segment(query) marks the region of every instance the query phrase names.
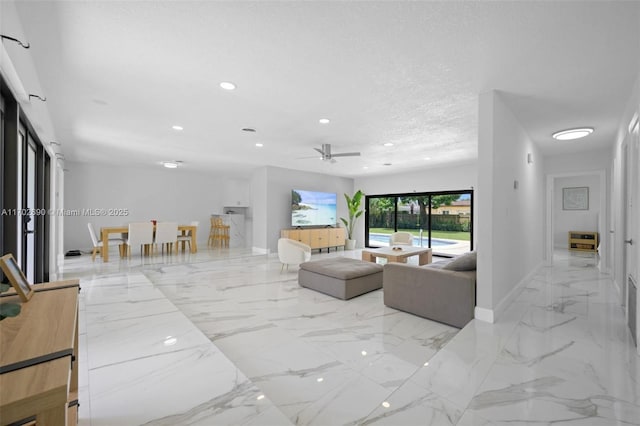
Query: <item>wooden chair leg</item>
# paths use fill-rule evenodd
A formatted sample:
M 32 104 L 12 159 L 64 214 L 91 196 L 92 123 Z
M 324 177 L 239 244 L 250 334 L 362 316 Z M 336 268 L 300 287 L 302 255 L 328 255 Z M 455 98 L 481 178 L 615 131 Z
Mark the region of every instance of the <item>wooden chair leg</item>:
M 97 252 L 99 248 L 97 246 L 93 248 L 92 259 L 92 261 L 95 261 L 95 258 L 97 254 Z

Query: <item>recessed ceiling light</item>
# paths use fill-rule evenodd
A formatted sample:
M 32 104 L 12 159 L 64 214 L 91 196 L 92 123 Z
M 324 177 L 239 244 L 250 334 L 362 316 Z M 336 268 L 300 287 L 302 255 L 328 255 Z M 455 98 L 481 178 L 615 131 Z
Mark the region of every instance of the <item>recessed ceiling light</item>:
M 386 166 L 390 166 L 393 164 L 391 163 L 385 163 L 382 165 Z
M 265 146 L 261 143 L 256 143 L 255 146 L 258 147 L 262 147 Z
M 387 147 L 393 146 L 394 144 L 390 142 L 385 143 L 383 145 Z
M 183 129 L 183 127 L 178 125 L 174 125 L 173 127 L 172 125 L 172 129 L 176 130 L 177 131 L 182 131 Z
M 230 82 L 221 82 L 220 85 L 220 87 L 226 90 L 232 90 L 236 89 L 236 85 L 234 83 Z
M 431 157 L 424 157 L 424 160 L 431 160 Z
M 368 169 L 368 166 L 363 166 L 363 169 Z
M 174 160 L 172 161 L 163 161 L 162 164 L 165 167 L 174 169 L 179 167 L 182 163 L 182 161 L 178 160 Z
M 582 138 L 587 136 L 595 130 L 592 128 L 586 128 L 580 128 L 570 129 L 562 131 L 557 132 L 552 135 L 553 138 L 557 140 L 572 140 Z
M 328 118 L 321 118 L 320 120 L 319 118 L 319 123 L 323 124 L 327 124 L 331 122 L 330 121 Z

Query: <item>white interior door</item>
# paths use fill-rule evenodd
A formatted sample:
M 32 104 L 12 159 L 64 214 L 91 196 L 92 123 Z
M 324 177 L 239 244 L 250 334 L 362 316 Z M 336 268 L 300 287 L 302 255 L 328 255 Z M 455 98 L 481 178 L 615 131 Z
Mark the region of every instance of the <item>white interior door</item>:
M 629 278 L 633 279 L 637 286 L 640 285 L 640 281 L 638 273 L 639 252 L 638 247 L 640 243 L 640 232 L 638 200 L 640 200 L 639 166 L 640 162 L 639 135 L 639 128 L 640 124 L 636 122 L 626 145 L 625 153 L 626 161 L 625 192 L 626 197 L 625 204 L 626 208 L 625 215 L 626 215 L 624 241 L 624 255 L 625 301 L 628 294 Z M 640 320 L 636 314 L 636 331 L 640 329 Z M 636 299 L 636 304 L 635 313 L 639 312 L 640 305 Z M 636 341 L 640 340 L 636 334 Z

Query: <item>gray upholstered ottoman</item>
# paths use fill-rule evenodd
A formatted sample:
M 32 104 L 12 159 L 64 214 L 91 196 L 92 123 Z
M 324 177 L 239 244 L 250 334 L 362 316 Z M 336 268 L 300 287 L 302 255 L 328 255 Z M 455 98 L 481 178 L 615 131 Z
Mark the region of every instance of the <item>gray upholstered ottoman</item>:
M 374 290 L 382 288 L 383 266 L 374 263 L 343 257 L 338 257 L 306 262 L 300 264 L 298 279 L 299 285 L 345 300 L 355 297 Z

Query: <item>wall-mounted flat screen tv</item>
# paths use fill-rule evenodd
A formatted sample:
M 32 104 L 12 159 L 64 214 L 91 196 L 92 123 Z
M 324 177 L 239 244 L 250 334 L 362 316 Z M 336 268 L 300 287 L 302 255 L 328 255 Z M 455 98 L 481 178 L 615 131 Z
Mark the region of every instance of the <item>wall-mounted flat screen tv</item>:
M 337 194 L 314 191 L 292 189 L 291 212 L 291 222 L 292 226 L 326 226 L 328 225 L 335 226 L 337 222 Z

